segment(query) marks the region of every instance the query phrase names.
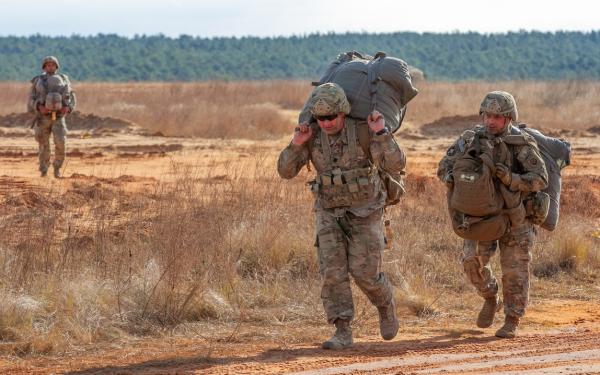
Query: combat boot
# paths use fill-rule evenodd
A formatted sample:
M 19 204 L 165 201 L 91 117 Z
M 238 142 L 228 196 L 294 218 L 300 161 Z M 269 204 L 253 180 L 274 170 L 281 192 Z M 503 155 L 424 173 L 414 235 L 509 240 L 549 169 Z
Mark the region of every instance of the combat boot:
M 46 177 L 47 175 L 47 170 L 41 170 L 40 172 L 40 176 L 42 177 Z
M 494 297 L 486 298 L 483 306 L 478 316 L 476 323 L 478 328 L 486 328 L 490 327 L 493 323 L 495 315 L 500 309 L 502 307 L 502 303 L 499 297 L 495 296 Z
M 513 338 L 517 336 L 517 330 L 519 323 L 519 318 L 511 316 L 506 316 L 504 325 L 495 333 L 495 337 L 506 338 Z
M 322 348 L 325 349 L 337 350 L 352 346 L 353 342 L 352 335 L 352 331 L 350 325 L 350 321 L 343 319 L 337 319 L 335 322 L 336 331 L 333 336 L 322 344 Z
M 60 178 L 60 168 L 56 167 L 54 167 L 53 171 L 55 179 L 56 178 Z
M 396 306 L 393 297 L 390 304 L 386 306 L 378 307 L 380 327 L 380 334 L 384 340 L 391 340 L 396 336 L 399 329 L 399 323 L 396 314 Z

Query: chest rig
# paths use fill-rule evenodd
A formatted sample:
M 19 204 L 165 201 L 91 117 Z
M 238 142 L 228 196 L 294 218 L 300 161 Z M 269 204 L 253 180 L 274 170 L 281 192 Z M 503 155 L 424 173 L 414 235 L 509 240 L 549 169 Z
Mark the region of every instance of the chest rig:
M 347 150 L 342 145 L 334 155 L 331 148 L 329 136 L 323 131 L 319 131 L 320 151 L 322 152 L 325 166 L 324 171 L 316 176 L 315 180 L 309 182 L 310 190 L 317 195 L 323 208 L 331 208 L 348 207 L 361 204 L 373 198 L 379 193 L 380 181 L 377 169 L 369 160 L 367 156 L 359 159 L 356 132 L 356 122 L 347 120 L 345 126 L 346 130 Z M 342 158 L 343 153 L 348 153 L 348 158 Z

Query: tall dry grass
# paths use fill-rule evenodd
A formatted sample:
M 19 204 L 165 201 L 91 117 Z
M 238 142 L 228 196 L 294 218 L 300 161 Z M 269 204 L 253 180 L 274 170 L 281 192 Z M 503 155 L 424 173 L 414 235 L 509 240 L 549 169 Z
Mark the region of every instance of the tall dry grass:
M 10 354 L 51 353 L 135 335 L 163 334 L 180 327 L 200 323 L 298 324 L 319 326 L 325 323 L 319 297 L 320 282 L 317 267 L 310 193 L 306 191 L 304 174 L 293 181 L 283 181 L 275 174 L 272 155 L 261 155 L 257 150 L 252 163 L 225 165 L 226 175 L 213 175 L 173 163 L 170 173 L 177 181 L 159 182 L 134 194 L 110 179 L 82 178 L 55 190 L 17 188 L 3 195 L 0 210 L 0 350 Z M 311 87 L 302 82 L 209 82 L 188 84 L 76 84 L 82 111 L 130 119 L 154 130 L 175 135 L 260 138 L 290 133 L 293 114 L 302 104 Z M 408 196 L 386 214 L 392 220 L 396 241 L 386 254 L 384 266 L 404 305 L 418 316 L 466 311 L 474 315 L 467 296 L 477 296 L 463 275 L 459 260 L 462 241 L 452 233 L 445 207 L 444 187 L 432 177 L 408 176 Z M 408 121 L 426 123 L 442 116 L 475 113 L 482 95 L 493 88 L 506 89 L 516 94 L 524 121 L 534 115 L 562 128 L 565 116 L 573 116 L 569 128 L 585 128 L 596 124 L 600 84 L 583 82 L 509 83 L 425 83 L 409 110 Z M 534 249 L 532 291 L 541 295 L 550 289 L 552 297 L 598 298 L 598 290 L 593 288 L 600 266 L 600 241 L 589 236 L 595 220 L 584 215 L 591 203 L 572 193 L 555 234 L 542 233 Z M 0 112 L 21 112 L 27 84 L 0 84 Z M 359 292 L 356 325 L 371 324 L 377 313 Z M 560 112 L 554 111 L 560 92 L 572 93 Z M 535 289 L 540 282 L 545 290 Z M 495 259 L 494 270 L 500 273 Z
M 211 138 L 238 138 L 261 139 L 277 137 L 290 133 L 297 118 L 297 114 L 312 89 L 309 82 L 297 81 L 229 82 L 215 81 L 194 83 L 101 83 L 73 82 L 79 101 L 78 109 L 87 113 L 124 118 L 137 123 L 153 131 L 159 131 L 167 135 L 197 136 Z M 505 82 L 465 82 L 461 83 L 425 82 L 419 85 L 420 94 L 410 103 L 406 120 L 419 125 L 431 122 L 445 116 L 476 114 L 482 98 L 486 92 L 493 90 L 505 90 L 514 94 L 517 100 L 521 120 L 537 127 L 552 128 L 586 129 L 600 124 L 600 83 L 583 81 L 559 81 L 553 82 L 509 81 Z M 28 88 L 26 83 L 0 83 L 0 114 L 24 111 Z
M 71 188 L 52 191 L 14 191 L 3 203 L 0 224 L 0 337 L 4 353 L 14 354 L 49 353 L 75 349 L 82 345 L 115 340 L 131 336 L 163 334 L 179 327 L 210 323 L 261 324 L 298 324 L 317 327 L 324 324 L 314 238 L 311 196 L 304 185 L 305 175 L 291 181 L 282 181 L 271 167 L 265 167 L 265 157 L 257 157 L 249 164 L 227 166 L 228 175 L 208 175 L 173 163 L 174 183 L 159 183 L 136 194 L 121 188 L 110 179 L 90 178 L 76 181 Z M 468 301 L 477 297 L 465 278 L 459 260 L 462 241 L 452 233 L 444 205 L 445 188 L 432 177 L 408 176 L 408 197 L 385 215 L 392 220 L 395 242 L 385 256 L 384 267 L 396 289 L 401 305 L 422 318 L 439 313 L 474 314 Z M 552 296 L 594 298 L 590 288 L 580 288 L 575 292 L 560 278 L 583 275 L 596 278 L 600 260 L 600 242 L 590 239 L 582 242 L 586 252 L 576 250 L 575 256 L 586 256 L 569 268 L 550 275 L 537 275 L 553 285 Z M 534 249 L 534 270 L 553 259 L 560 265 L 561 258 L 552 254 L 569 254 L 574 222 L 581 223 L 585 220 L 568 211 L 559 230 L 550 239 L 544 234 Z M 358 327 L 373 324 L 376 312 L 361 293 L 356 293 Z M 538 278 L 534 278 L 532 288 L 537 293 Z

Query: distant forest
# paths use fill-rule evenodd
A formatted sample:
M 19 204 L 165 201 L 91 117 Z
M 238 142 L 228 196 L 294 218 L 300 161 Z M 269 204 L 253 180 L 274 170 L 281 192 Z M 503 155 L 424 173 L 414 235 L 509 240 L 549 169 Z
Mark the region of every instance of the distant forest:
M 341 52 L 354 50 L 372 54 L 379 51 L 401 58 L 424 71 L 429 80 L 507 80 L 600 79 L 600 32 L 527 32 L 523 31 L 503 34 L 457 33 L 419 33 L 405 32 L 378 34 L 371 33 L 317 34 L 302 36 L 263 38 L 255 37 L 208 38 L 185 36 L 172 38 L 161 35 L 128 38 L 115 35 L 49 37 L 37 35 L 28 37 L 0 37 L 0 80 L 24 81 L 29 79 L 40 71 L 40 59 L 47 55 L 55 55 L 60 59 L 63 71 L 76 81 L 185 81 L 214 80 L 317 79 L 329 62 Z

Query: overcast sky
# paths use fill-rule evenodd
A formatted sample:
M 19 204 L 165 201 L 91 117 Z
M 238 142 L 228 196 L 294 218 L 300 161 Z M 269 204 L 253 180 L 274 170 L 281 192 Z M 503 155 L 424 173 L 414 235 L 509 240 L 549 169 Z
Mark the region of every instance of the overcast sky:
M 317 32 L 365 31 L 370 32 L 415 31 L 450 32 L 457 31 L 500 32 L 524 30 L 554 31 L 559 30 L 572 30 L 583 31 L 600 30 L 600 1 L 592 0 L 545 1 L 521 0 L 416 0 L 410 1 L 390 0 L 211 0 L 47 0 L 0 0 L 0 36 L 15 35 L 94 35 L 100 33 L 113 33 L 126 36 L 138 34 L 163 34 L 174 37 L 184 34 L 206 37 L 223 36 L 259 36 L 302 35 Z

